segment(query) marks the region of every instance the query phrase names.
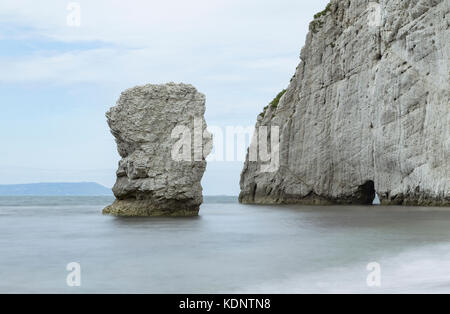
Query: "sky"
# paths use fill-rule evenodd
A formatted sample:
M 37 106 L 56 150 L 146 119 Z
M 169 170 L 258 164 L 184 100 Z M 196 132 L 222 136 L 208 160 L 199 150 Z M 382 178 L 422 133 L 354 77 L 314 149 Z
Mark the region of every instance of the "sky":
M 255 124 L 257 115 L 289 82 L 299 62 L 299 55 L 314 14 L 324 9 L 329 0 L 159 0 L 94 0 L 76 1 L 54 0 L 1 0 L 0 8 L 0 184 L 10 184 L 44 182 L 97 182 L 108 187 L 113 186 L 119 157 L 114 140 L 106 123 L 105 112 L 114 105 L 123 90 L 137 85 L 176 82 L 190 83 L 206 96 L 206 120 L 209 126 L 216 126 L 224 129 L 229 126 L 251 127 Z M 202 183 L 205 195 L 237 195 L 239 191 L 239 180 L 243 156 L 232 161 L 209 161 Z

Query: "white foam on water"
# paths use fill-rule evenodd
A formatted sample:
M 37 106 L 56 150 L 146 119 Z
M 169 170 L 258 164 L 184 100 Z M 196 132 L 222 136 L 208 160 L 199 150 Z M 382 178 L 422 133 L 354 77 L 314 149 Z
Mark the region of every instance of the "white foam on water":
M 358 263 L 346 266 L 326 269 L 312 273 L 298 273 L 285 280 L 267 282 L 260 285 L 247 287 L 239 292 L 246 293 L 324 293 L 328 294 L 341 293 L 450 293 L 450 244 L 442 244 L 422 247 L 408 250 L 391 257 L 386 257 L 378 261 L 381 267 L 381 287 L 368 287 L 366 279 L 369 272 L 364 264 Z
M 378 194 L 375 194 L 375 197 L 372 204 L 375 205 L 380 205 L 381 203 L 380 199 L 379 198 Z

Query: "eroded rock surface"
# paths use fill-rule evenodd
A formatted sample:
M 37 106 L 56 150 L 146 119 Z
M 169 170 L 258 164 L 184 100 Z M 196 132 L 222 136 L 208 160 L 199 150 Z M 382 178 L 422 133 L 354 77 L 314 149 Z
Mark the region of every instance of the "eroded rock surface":
M 122 93 L 116 105 L 106 114 L 111 131 L 116 139 L 119 154 L 121 158 L 117 172 L 117 180 L 113 190 L 116 200 L 112 205 L 104 209 L 103 213 L 121 216 L 192 216 L 197 215 L 202 201 L 202 193 L 201 180 L 206 167 L 205 158 L 211 149 L 212 141 L 210 134 L 206 130 L 206 123 L 204 119 L 205 107 L 205 96 L 190 85 L 169 83 L 164 85 L 147 85 L 128 89 Z M 180 160 L 173 158 L 172 151 L 181 138 L 181 134 L 173 133 L 176 127 L 184 127 L 191 132 L 188 137 L 191 148 L 187 155 L 187 159 Z M 194 152 L 196 147 L 200 149 L 200 155 Z
M 450 34 L 450 0 L 392 0 L 388 1 L 344 0 L 332 0 L 326 10 L 317 16 L 310 26 L 310 31 L 301 54 L 301 61 L 290 84 L 278 105 L 270 106 L 258 117 L 256 126 L 280 126 L 280 164 L 277 172 L 264 172 L 260 170 L 262 163 L 246 161 L 241 177 L 240 201 L 244 203 L 300 203 L 317 204 L 340 203 L 366 204 L 371 203 L 376 190 L 383 204 L 428 205 L 450 205 L 450 86 L 449 82 Z

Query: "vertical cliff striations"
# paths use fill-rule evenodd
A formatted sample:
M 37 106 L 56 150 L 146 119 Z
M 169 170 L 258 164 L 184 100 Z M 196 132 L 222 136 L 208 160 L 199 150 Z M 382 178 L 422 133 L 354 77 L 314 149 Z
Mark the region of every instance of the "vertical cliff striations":
M 364 0 L 332 0 L 328 7 L 315 17 L 301 53 L 301 61 L 289 86 L 277 105 L 270 106 L 258 117 L 256 126 L 280 126 L 280 159 L 278 171 L 265 173 L 260 170 L 262 162 L 246 161 L 241 177 L 240 201 L 244 203 L 291 203 L 324 204 L 330 203 L 371 204 L 376 191 L 384 204 L 425 205 L 450 205 L 450 69 L 450 0 L 382 0 L 375 2 Z

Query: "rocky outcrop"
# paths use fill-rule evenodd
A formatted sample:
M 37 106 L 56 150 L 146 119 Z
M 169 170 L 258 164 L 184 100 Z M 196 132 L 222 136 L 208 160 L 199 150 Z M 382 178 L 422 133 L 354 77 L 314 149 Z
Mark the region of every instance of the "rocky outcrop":
M 212 137 L 206 130 L 206 123 L 204 119 L 205 107 L 205 96 L 190 85 L 169 83 L 165 85 L 145 85 L 126 90 L 121 95 L 116 105 L 106 114 L 111 131 L 115 138 L 121 158 L 117 172 L 117 180 L 113 188 L 116 202 L 104 209 L 103 213 L 121 216 L 197 216 L 202 199 L 202 189 L 200 181 L 206 168 L 205 158 L 212 148 Z
M 382 204 L 427 205 L 450 205 L 450 104 L 449 100 L 450 16 L 450 0 L 397 0 L 370 2 L 366 0 L 333 0 L 324 11 L 316 15 L 301 54 L 301 61 L 289 86 L 279 101 L 267 107 L 257 120 L 256 126 L 278 126 L 280 135 L 279 150 L 279 164 L 275 172 L 261 172 L 262 161 L 246 161 L 241 177 L 240 201 L 244 203 L 369 204 L 377 191 Z

